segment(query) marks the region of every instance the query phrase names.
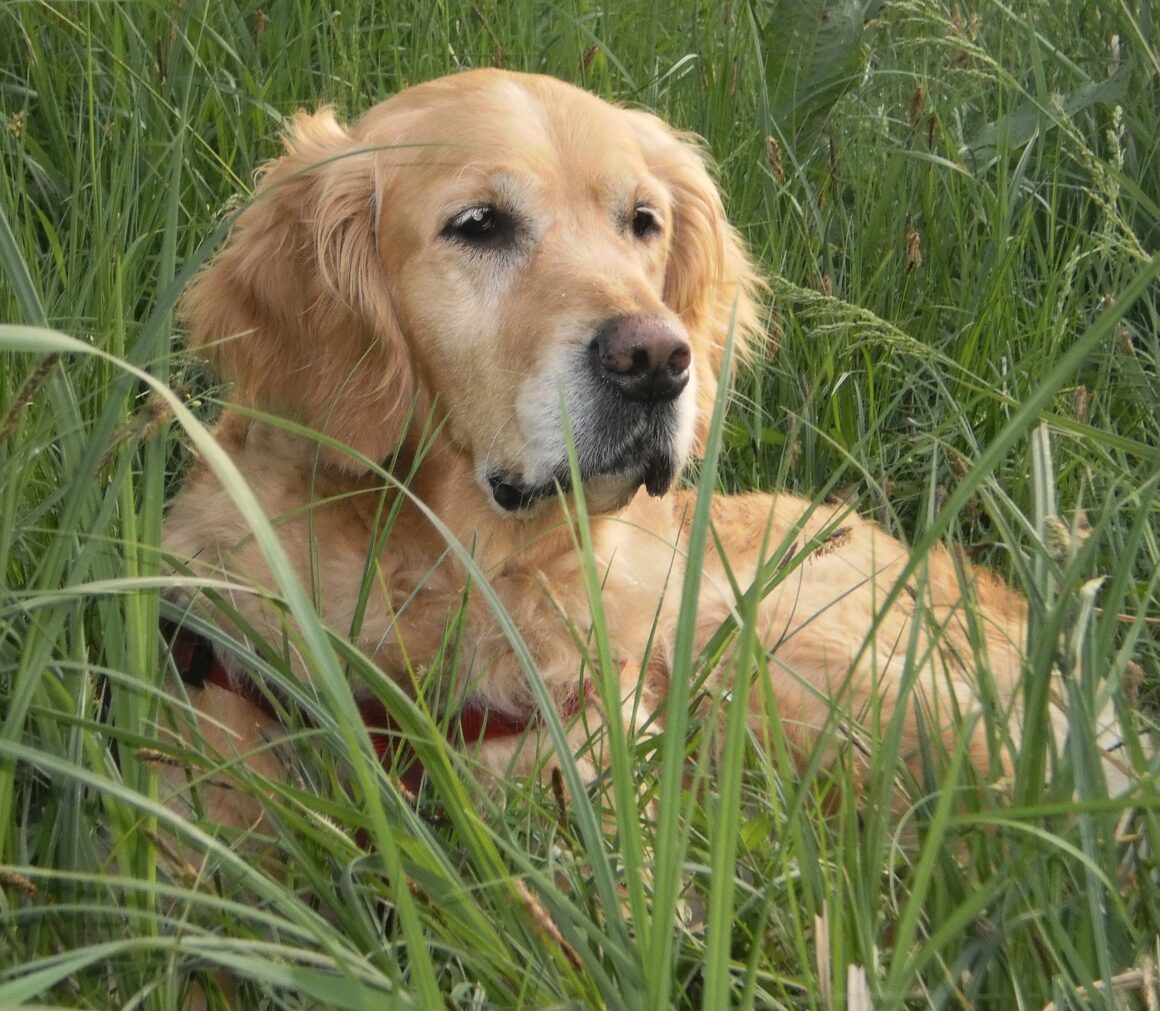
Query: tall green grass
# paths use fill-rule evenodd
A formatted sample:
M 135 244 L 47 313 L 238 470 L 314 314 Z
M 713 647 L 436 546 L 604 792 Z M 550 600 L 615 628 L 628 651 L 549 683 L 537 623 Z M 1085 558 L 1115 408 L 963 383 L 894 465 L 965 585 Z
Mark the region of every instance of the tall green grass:
M 1082 719 L 1056 762 L 1041 720 L 1045 685 L 1056 668 L 1077 715 L 1141 671 L 1143 703 L 1160 693 L 1160 82 L 1160 38 L 1149 2 L 759 2 L 720 4 L 364 3 L 12 2 L 0 9 L 0 323 L 0 521 L 0 1005 L 175 1008 L 196 982 L 218 1001 L 216 967 L 230 971 L 241 1007 L 858 1007 L 867 993 L 877 1007 L 1114 1008 L 1113 984 L 1143 1007 L 1160 931 L 1156 784 L 1129 718 L 1125 762 L 1144 773 L 1130 796 L 1107 798 L 1090 725 Z M 1002 572 L 1032 600 L 1024 741 L 1012 785 L 984 790 L 960 754 L 936 755 L 903 814 L 889 805 L 898 769 L 887 724 L 860 793 L 842 765 L 792 761 L 775 731 L 751 740 L 731 699 L 693 706 L 713 655 L 680 654 L 682 678 L 665 727 L 607 741 L 609 781 L 584 790 L 572 762 L 561 763 L 570 790 L 522 782 L 489 792 L 444 744 L 438 721 L 320 623 L 288 568 L 278 582 L 318 676 L 314 692 L 294 683 L 276 648 L 237 646 L 306 716 L 293 732 L 294 782 L 275 788 L 240 769 L 242 786 L 266 798 L 275 834 L 262 840 L 217 831 L 157 804 L 149 758 L 165 710 L 184 703 L 159 658 L 162 509 L 194 445 L 245 502 L 247 491 L 204 434 L 221 393 L 186 355 L 171 320 L 179 290 L 223 236 L 223 210 L 246 194 L 254 166 L 277 151 L 282 117 L 325 100 L 351 115 L 402 86 L 446 72 L 487 63 L 556 74 L 616 100 L 645 105 L 706 138 L 732 215 L 771 279 L 771 353 L 743 375 L 700 475 L 701 488 L 783 487 L 848 497 L 922 552 L 946 538 Z M 354 717 L 346 670 L 366 678 L 422 753 L 432 783 L 417 807 L 401 794 Z M 765 674 L 745 606 L 731 636 L 738 679 Z M 597 632 L 591 650 L 596 683 L 615 678 Z M 169 750 L 205 777 L 220 772 L 199 755 Z M 433 676 L 453 676 L 454 636 Z M 577 542 L 586 541 L 583 502 L 575 503 Z M 277 544 L 251 503 L 255 535 Z M 701 515 L 693 541 L 713 537 Z

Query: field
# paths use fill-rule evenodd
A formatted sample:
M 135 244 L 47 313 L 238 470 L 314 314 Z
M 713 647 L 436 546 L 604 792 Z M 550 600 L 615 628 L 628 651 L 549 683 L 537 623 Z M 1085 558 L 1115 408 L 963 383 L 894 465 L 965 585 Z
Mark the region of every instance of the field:
M 8 0 L 0 19 L 0 1006 L 176 1009 L 197 986 L 215 1007 L 228 987 L 243 1008 L 1152 1008 L 1160 1005 L 1160 782 L 1144 745 L 1160 701 L 1160 38 L 1150 0 L 762 0 L 711 2 L 280 0 Z M 1032 600 L 1022 749 L 1008 782 L 984 785 L 958 754 L 934 754 L 905 811 L 888 803 L 900 767 L 887 732 L 858 791 L 847 768 L 793 763 L 776 742 L 751 739 L 725 699 L 681 713 L 664 732 L 613 745 L 614 772 L 631 769 L 640 791 L 615 809 L 605 782 L 564 796 L 535 782 L 481 789 L 423 708 L 400 697 L 392 709 L 433 772 L 420 804 L 411 803 L 347 719 L 352 704 L 335 651 L 319 659 L 323 691 L 298 694 L 308 719 L 297 734 L 301 782 L 282 788 L 242 776 L 267 803 L 277 836 L 255 842 L 173 814 L 155 800 L 156 723 L 178 698 L 160 654 L 161 518 L 191 452 L 227 395 L 185 351 L 173 311 L 185 282 L 213 252 L 290 112 L 326 101 L 347 117 L 410 83 L 481 64 L 556 74 L 616 101 L 646 107 L 706 139 L 728 208 L 768 277 L 769 347 L 742 374 L 700 483 L 846 497 L 922 553 L 941 540 L 1000 572 Z M 1086 714 L 1110 698 L 1122 711 L 1132 791 L 1109 798 Z M 1042 716 L 1049 684 L 1080 714 L 1067 741 L 1051 741 Z M 686 657 L 692 699 L 709 657 Z M 372 677 L 366 659 L 346 652 L 341 662 Z

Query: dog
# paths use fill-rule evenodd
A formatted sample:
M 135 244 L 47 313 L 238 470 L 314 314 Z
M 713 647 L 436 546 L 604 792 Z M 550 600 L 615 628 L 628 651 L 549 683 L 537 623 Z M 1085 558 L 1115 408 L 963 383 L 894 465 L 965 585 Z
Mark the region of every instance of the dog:
M 346 126 L 328 109 L 295 116 L 281 157 L 268 164 L 220 250 L 192 281 L 182 308 L 191 343 L 231 385 L 235 404 L 216 425 L 216 439 L 256 496 L 325 622 L 411 692 L 415 673 L 436 666 L 453 616 L 460 615 L 458 677 L 435 686 L 432 708 L 460 722 L 462 742 L 491 774 L 529 773 L 548 751 L 532 685 L 495 609 L 477 590 L 481 574 L 518 630 L 577 750 L 608 713 L 586 679 L 595 606 L 599 607 L 628 719 L 660 717 L 669 691 L 696 492 L 678 487 L 682 473 L 704 451 L 715 403 L 728 391 L 727 347 L 740 360 L 769 341 L 761 313 L 761 280 L 725 210 L 698 143 L 647 112 L 618 107 L 558 79 L 496 70 L 472 70 L 405 89 Z M 692 640 L 699 651 L 740 607 L 738 595 L 759 584 L 754 611 L 764 660 L 749 692 L 750 725 L 767 734 L 773 715 L 792 755 L 807 756 L 825 727 L 841 727 L 831 751 L 874 746 L 854 729 L 858 720 L 902 718 L 901 754 L 917 771 L 925 742 L 940 739 L 951 752 L 964 734 L 975 767 L 992 774 L 1008 763 L 972 722 L 987 691 L 1015 717 L 1028 618 L 1026 599 L 995 577 L 937 546 L 917 567 L 903 544 L 843 504 L 816 505 L 785 492 L 713 497 Z M 173 596 L 206 620 L 277 643 L 294 639 L 293 623 L 275 603 L 276 580 L 242 512 L 210 466 L 197 462 L 166 514 L 163 548 L 192 572 L 238 588 L 227 615 L 205 597 Z M 191 691 L 205 746 L 257 760 L 266 775 L 284 775 L 266 744 L 278 723 L 252 692 L 252 674 L 227 652 L 207 660 L 220 674 Z M 586 589 L 575 493 L 582 492 L 600 599 Z M 224 795 L 215 816 L 240 824 L 259 816 L 243 798 Z M 310 661 L 294 654 L 295 673 L 309 682 Z M 360 703 L 372 700 L 367 685 L 353 685 Z M 730 687 L 710 678 L 710 695 Z

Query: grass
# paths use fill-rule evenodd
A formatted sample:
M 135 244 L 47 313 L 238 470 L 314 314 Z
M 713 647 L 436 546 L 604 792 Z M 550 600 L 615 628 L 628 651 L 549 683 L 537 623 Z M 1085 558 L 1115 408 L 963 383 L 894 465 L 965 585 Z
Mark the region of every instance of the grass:
M 1083 720 L 1054 764 L 1038 714 L 1050 670 L 1062 668 L 1075 713 L 1140 670 L 1144 704 L 1160 695 L 1160 48 L 1150 3 L 857 2 L 712 4 L 458 3 L 28 2 L 0 9 L 0 525 L 0 1006 L 177 1008 L 193 980 L 219 999 L 210 969 L 230 969 L 245 1007 L 855 1007 L 864 990 L 878 1007 L 1113 1008 L 1112 981 L 1139 1007 L 1160 955 L 1160 828 L 1154 771 L 1126 798 L 1107 798 Z M 321 690 L 306 694 L 264 649 L 249 660 L 300 702 L 299 783 L 276 789 L 240 774 L 267 801 L 278 837 L 249 843 L 158 806 L 145 748 L 172 689 L 157 655 L 160 520 L 190 444 L 214 458 L 205 430 L 220 393 L 183 351 L 171 315 L 180 287 L 222 238 L 222 210 L 247 192 L 253 167 L 276 152 L 281 117 L 324 99 L 350 115 L 407 83 L 489 62 L 557 74 L 617 100 L 646 105 L 707 139 L 730 211 L 768 274 L 778 349 L 743 375 L 701 483 L 846 494 L 922 552 L 946 538 L 1000 571 L 1032 599 L 1025 742 L 1009 789 L 978 790 L 960 755 L 942 756 L 903 814 L 888 805 L 896 762 L 882 746 L 859 796 L 846 769 L 792 763 L 777 739 L 750 740 L 726 699 L 718 720 L 677 699 L 665 734 L 608 742 L 617 800 L 574 779 L 569 801 L 536 784 L 510 784 L 500 797 L 479 789 L 434 722 L 314 618 L 307 593 L 287 572 L 280 586 L 315 660 Z M 433 785 L 418 809 L 401 797 L 353 716 L 344 668 L 366 676 L 424 753 Z M 739 677 L 760 662 L 742 619 Z M 684 655 L 690 696 L 711 658 Z M 191 858 L 157 864 L 177 838 Z M 1129 762 L 1142 771 L 1146 760 L 1129 733 Z M 687 924 L 688 909 L 704 909 L 704 929 Z

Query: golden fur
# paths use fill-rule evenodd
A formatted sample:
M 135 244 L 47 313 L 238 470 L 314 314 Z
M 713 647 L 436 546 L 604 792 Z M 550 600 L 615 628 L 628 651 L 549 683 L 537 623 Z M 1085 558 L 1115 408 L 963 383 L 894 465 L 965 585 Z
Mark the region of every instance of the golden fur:
M 371 596 L 360 626 L 353 627 L 368 552 L 376 539 L 382 483 L 365 461 L 384 461 L 470 550 L 525 638 L 550 692 L 561 701 L 576 692 L 591 613 L 562 498 L 550 494 L 514 511 L 500 504 L 495 481 L 541 481 L 567 465 L 561 407 L 567 411 L 578 454 L 591 460 L 585 491 L 609 637 L 632 697 L 656 620 L 644 706 L 662 703 L 675 628 L 692 494 L 642 484 L 647 468 L 611 458 L 599 442 L 627 438 L 603 424 L 606 373 L 584 356 L 606 320 L 687 340 L 692 358 L 687 387 L 663 410 L 668 441 L 640 437 L 648 452 L 684 464 L 702 445 L 713 403 L 729 383 L 719 372 L 729 330 L 739 353 L 764 338 L 754 297 L 760 285 L 695 144 L 647 113 L 622 109 L 550 78 L 480 69 L 409 88 L 344 127 L 329 110 L 294 118 L 284 156 L 269 165 L 221 251 L 193 282 L 184 306 L 191 340 L 233 384 L 235 400 L 319 431 L 349 452 L 229 410 L 216 436 L 255 492 L 325 619 L 403 684 L 435 658 L 449 619 L 461 606 L 467 574 L 419 508 L 404 500 L 385 546 L 374 556 Z M 936 549 L 883 615 L 880 611 L 910 557 L 904 545 L 842 506 L 816 508 L 788 493 L 715 498 L 712 517 L 736 584 L 747 589 L 762 567 L 761 544 L 778 558 L 811 548 L 761 602 L 758 615 L 773 696 L 791 747 L 805 753 L 838 704 L 856 718 L 907 707 L 904 752 L 917 753 L 921 726 L 948 739 L 977 706 L 976 678 L 985 668 L 1002 700 L 1012 700 L 1027 626 L 1024 599 L 991 577 Z M 271 591 L 275 584 L 243 517 L 207 466 L 197 464 L 167 515 L 164 547 L 196 572 Z M 530 689 L 490 608 L 474 593 L 467 608 L 461 648 L 463 683 L 442 687 L 438 706 L 453 711 L 467 695 L 503 712 L 531 710 Z M 704 644 L 736 605 L 731 580 L 711 543 L 703 573 L 695 640 Z M 247 750 L 270 721 L 240 696 L 209 687 L 194 700 Z M 259 595 L 238 593 L 231 603 L 272 642 L 282 642 L 284 615 Z M 483 766 L 502 772 L 513 759 L 514 740 L 481 746 Z M 470 229 L 502 211 L 506 230 L 478 240 Z M 751 692 L 754 727 L 768 728 L 760 685 Z M 910 696 L 899 697 L 905 670 L 920 667 Z M 978 733 L 972 751 L 982 769 L 991 760 Z M 601 719 L 596 700 L 588 700 L 588 722 Z M 533 744 L 515 765 L 528 770 Z

